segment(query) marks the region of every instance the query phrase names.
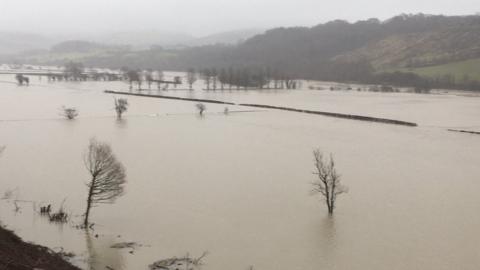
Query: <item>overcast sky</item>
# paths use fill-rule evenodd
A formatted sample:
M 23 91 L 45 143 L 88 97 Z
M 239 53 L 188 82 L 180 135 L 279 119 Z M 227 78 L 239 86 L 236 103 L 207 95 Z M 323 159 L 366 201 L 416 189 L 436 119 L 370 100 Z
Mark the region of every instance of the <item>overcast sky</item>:
M 352 21 L 374 17 L 385 19 L 401 13 L 417 13 L 458 15 L 467 14 L 474 14 L 480 11 L 480 0 L 320 0 L 0 0 L 0 30 L 18 31 L 56 34 L 66 32 L 83 34 L 108 31 L 115 32 L 137 30 L 167 30 L 171 32 L 182 32 L 199 36 L 224 31 L 248 28 L 268 28 L 278 26 L 291 26 L 296 25 L 309 26 L 335 19 L 344 19 Z

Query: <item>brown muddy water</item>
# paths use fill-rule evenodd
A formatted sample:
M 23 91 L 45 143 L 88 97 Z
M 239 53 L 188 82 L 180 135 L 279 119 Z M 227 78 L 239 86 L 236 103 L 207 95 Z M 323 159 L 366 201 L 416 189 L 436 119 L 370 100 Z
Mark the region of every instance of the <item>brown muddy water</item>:
M 205 118 L 196 116 L 194 103 L 128 96 L 130 107 L 123 121 L 115 121 L 112 96 L 101 92 L 106 89 L 127 91 L 127 84 L 119 82 L 49 83 L 32 78 L 33 86 L 21 88 L 13 83 L 13 76 L 2 76 L 0 86 L 0 145 L 8 146 L 0 158 L 0 198 L 6 190 L 15 190 L 13 198 L 30 202 L 19 202 L 20 212 L 15 212 L 12 200 L 0 200 L 0 221 L 26 240 L 76 253 L 74 263 L 86 269 L 146 269 L 153 261 L 188 254 L 199 256 L 207 250 L 204 269 L 246 269 L 250 266 L 261 270 L 307 269 L 406 269 L 480 269 L 480 135 L 447 132 L 448 127 L 480 131 L 480 98 L 453 94 L 423 95 L 396 93 L 342 92 L 303 90 L 208 92 L 167 91 L 168 95 L 201 97 L 228 101 L 257 103 L 390 118 L 419 123 L 416 128 L 355 121 L 271 110 L 253 110 L 249 108 L 230 106 L 230 115 L 223 115 L 224 105 L 208 104 Z M 85 206 L 87 174 L 81 159 L 91 136 L 110 143 L 118 157 L 127 168 L 128 181 L 125 195 L 114 204 L 95 208 L 91 217 L 96 229 L 88 235 L 72 226 L 79 223 Z M 319 197 L 310 196 L 313 169 L 312 150 L 317 147 L 334 154 L 344 184 L 349 187 L 349 193 L 339 197 L 335 217 L 329 218 Z M 51 203 L 57 208 L 65 198 L 65 209 L 73 216 L 71 224 L 53 225 L 34 212 L 40 204 Z M 78 107 L 81 116 L 74 121 L 63 120 L 59 115 L 61 105 Z M 141 245 L 133 249 L 111 249 L 112 244 L 133 241 Z

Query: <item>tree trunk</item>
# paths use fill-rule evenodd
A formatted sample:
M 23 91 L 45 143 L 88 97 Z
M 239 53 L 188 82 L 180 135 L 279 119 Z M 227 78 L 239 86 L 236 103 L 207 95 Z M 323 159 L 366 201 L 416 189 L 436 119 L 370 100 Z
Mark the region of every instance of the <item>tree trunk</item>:
M 331 215 L 333 213 L 333 209 L 331 203 L 331 197 L 332 195 L 330 191 L 330 188 L 327 181 L 324 182 L 325 188 L 325 197 L 328 210 L 329 214 Z
M 90 186 L 87 201 L 87 206 L 85 214 L 84 223 L 85 228 L 88 228 L 90 210 L 92 205 L 93 185 L 94 187 L 95 177 L 93 177 L 93 178 L 90 184 L 92 185 Z
M 329 214 L 333 214 L 334 210 L 334 201 L 332 198 L 330 205 Z

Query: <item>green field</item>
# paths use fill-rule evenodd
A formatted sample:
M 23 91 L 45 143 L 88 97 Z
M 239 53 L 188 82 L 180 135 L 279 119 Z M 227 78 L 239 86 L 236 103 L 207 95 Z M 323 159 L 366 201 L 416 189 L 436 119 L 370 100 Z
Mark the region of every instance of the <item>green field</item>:
M 402 71 L 406 71 L 415 73 L 421 76 L 433 78 L 446 75 L 454 75 L 456 83 L 472 80 L 480 81 L 480 58 L 457 62 L 447 64 L 435 66 L 428 67 L 405 69 L 400 70 Z

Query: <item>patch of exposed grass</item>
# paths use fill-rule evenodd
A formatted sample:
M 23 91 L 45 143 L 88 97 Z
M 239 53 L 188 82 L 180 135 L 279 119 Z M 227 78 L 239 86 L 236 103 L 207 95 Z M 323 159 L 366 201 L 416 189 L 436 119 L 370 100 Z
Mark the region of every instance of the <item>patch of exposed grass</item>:
M 434 78 L 443 76 L 447 75 L 451 75 L 455 77 L 455 82 L 464 82 L 472 80 L 480 81 L 480 58 L 457 62 L 440 65 L 427 67 L 403 69 L 399 71 L 411 72 L 415 73 L 421 76 L 426 77 Z

